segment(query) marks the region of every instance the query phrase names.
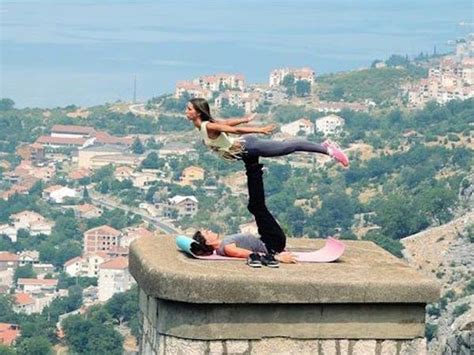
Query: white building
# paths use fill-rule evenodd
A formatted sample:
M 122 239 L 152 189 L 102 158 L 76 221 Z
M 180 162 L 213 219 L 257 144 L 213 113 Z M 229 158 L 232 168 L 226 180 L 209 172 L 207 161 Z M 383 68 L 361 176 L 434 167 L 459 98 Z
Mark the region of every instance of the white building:
M 18 254 L 19 266 L 39 264 L 39 252 L 35 250 L 26 250 L 21 252 Z
M 176 195 L 175 197 L 169 198 L 165 213 L 166 216 L 171 217 L 175 210 L 178 216 L 178 217 L 189 216 L 193 216 L 197 212 L 198 208 L 198 199 L 194 196 L 186 196 Z
M 66 186 L 55 185 L 47 188 L 43 190 L 43 198 L 51 202 L 58 203 L 64 203 L 67 198 L 74 199 L 80 197 L 77 191 Z
M 124 292 L 130 289 L 134 282 L 132 277 L 128 270 L 128 258 L 122 257 L 117 257 L 104 263 L 99 266 L 98 281 L 98 286 L 99 290 L 98 295 L 99 301 L 104 302 L 110 299 L 115 293 Z
M 270 74 L 269 83 L 270 87 L 281 86 L 285 77 L 288 75 L 293 75 L 296 82 L 297 81 L 303 81 L 301 80 L 308 81 L 312 86 L 315 82 L 316 73 L 311 68 L 305 67 L 303 68 L 294 69 L 290 68 L 282 68 L 273 70 Z
M 8 224 L 2 224 L 4 225 L 0 225 L 0 235 L 5 235 L 14 243 L 16 243 L 17 239 L 17 230 L 15 227 Z
M 186 81 L 179 81 L 176 85 L 175 94 L 175 98 L 178 99 L 182 97 L 183 95 L 187 94 L 193 98 L 199 97 L 200 98 L 211 99 L 213 94 L 212 95 L 212 90 L 207 89 L 202 87 L 198 84 L 192 82 Z
M 323 133 L 325 136 L 334 134 L 340 131 L 340 130 L 345 123 L 344 119 L 342 117 L 332 114 L 331 115 L 325 116 L 317 119 L 316 122 L 316 130 Z
M 305 118 L 300 119 L 281 126 L 280 130 L 284 133 L 288 134 L 292 136 L 299 136 L 303 135 L 306 136 L 314 133 L 314 125 L 309 119 Z
M 99 265 L 100 265 L 111 258 L 105 253 L 101 252 L 97 252 L 95 253 L 88 253 L 83 256 L 76 257 L 69 260 L 64 264 L 64 271 L 69 275 L 73 277 L 83 276 L 92 277 L 98 277 Z
M 17 231 L 20 229 L 24 229 L 28 230 L 31 235 L 36 235 L 41 234 L 50 235 L 52 231 L 54 224 L 53 222 L 48 220 L 41 215 L 33 211 L 23 211 L 16 214 L 11 215 L 10 218 L 11 223 Z
M 57 279 L 43 279 L 23 278 L 19 278 L 17 283 L 18 289 L 24 292 L 29 293 L 39 293 L 37 292 L 46 293 L 50 293 L 55 294 L 57 289 L 58 281 Z

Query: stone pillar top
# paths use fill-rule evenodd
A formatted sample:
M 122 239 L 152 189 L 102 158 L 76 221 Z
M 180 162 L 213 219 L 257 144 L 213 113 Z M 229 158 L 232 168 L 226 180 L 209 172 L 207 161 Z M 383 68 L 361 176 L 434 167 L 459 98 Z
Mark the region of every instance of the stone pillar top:
M 415 303 L 424 304 L 434 302 L 439 298 L 440 286 L 436 281 L 421 274 L 401 259 L 395 257 L 372 242 L 364 241 L 344 241 L 346 248 L 345 254 L 335 263 L 314 263 L 280 264 L 280 268 L 274 269 L 267 268 L 255 269 L 248 267 L 243 260 L 229 261 L 211 261 L 194 259 L 177 250 L 174 237 L 165 235 L 157 235 L 152 237 L 141 238 L 133 243 L 130 249 L 129 264 L 130 272 L 147 295 L 161 299 L 191 303 L 228 303 L 325 304 L 356 303 Z M 309 250 L 320 249 L 324 244 L 324 240 L 312 239 L 288 239 L 288 249 Z

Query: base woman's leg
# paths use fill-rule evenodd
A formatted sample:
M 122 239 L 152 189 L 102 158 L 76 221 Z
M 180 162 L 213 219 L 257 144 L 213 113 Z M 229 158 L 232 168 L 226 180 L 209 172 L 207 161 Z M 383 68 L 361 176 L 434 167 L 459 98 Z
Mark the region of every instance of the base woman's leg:
M 273 254 L 278 253 L 284 250 L 286 245 L 286 236 L 276 220 L 266 207 L 264 193 L 262 165 L 258 163 L 258 157 L 256 162 L 246 162 L 246 172 L 248 179 L 249 202 L 248 207 L 249 211 L 253 214 L 258 228 L 258 232 L 261 237 L 261 241 L 266 245 L 268 251 Z

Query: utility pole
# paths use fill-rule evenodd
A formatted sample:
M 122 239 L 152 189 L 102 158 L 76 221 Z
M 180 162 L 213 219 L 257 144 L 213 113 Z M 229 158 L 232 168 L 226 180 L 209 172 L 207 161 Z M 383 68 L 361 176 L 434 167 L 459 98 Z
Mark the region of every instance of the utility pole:
M 133 103 L 136 103 L 136 73 L 134 76 L 134 83 L 133 98 Z

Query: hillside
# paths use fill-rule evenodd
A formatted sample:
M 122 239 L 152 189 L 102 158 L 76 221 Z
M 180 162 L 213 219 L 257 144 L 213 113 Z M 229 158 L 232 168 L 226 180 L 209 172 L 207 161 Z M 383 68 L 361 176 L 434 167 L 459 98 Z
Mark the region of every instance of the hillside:
M 437 278 L 442 286 L 442 296 L 439 302 L 427 307 L 427 337 L 432 339 L 429 346 L 431 352 L 464 353 L 460 350 L 464 347 L 465 352 L 470 341 L 469 334 L 474 328 L 474 310 L 472 306 L 474 302 L 474 247 L 472 231 L 474 224 L 474 212 L 470 211 L 446 224 L 426 230 L 401 240 L 405 248 L 404 255 L 410 264 L 426 274 Z

